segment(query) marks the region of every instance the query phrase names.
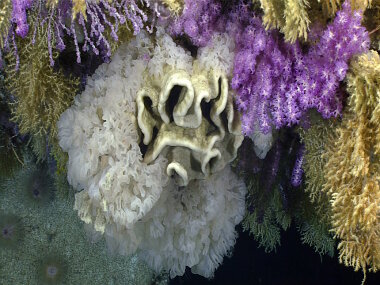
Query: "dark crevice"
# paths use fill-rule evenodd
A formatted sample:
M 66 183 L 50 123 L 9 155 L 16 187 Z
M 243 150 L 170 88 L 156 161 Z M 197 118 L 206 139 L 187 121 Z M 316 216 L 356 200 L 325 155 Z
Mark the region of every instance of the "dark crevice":
M 181 94 L 184 90 L 185 87 L 179 85 L 175 85 L 171 90 L 165 107 L 166 108 L 166 112 L 169 116 L 170 120 L 171 123 L 174 119 L 173 118 L 173 112 L 175 107 L 179 100 Z

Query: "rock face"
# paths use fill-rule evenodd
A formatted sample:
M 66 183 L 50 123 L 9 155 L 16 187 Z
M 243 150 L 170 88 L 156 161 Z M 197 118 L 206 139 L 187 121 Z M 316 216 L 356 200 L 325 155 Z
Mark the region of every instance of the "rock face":
M 148 146 L 143 160 L 147 163 L 152 162 L 161 154 L 168 159 L 167 174 L 174 177 L 178 185 L 185 186 L 193 179 L 201 179 L 221 170 L 236 157 L 237 151 L 243 140 L 241 133 L 239 114 L 234 110 L 233 95 L 229 92 L 227 76 L 222 72 L 213 70 L 200 70 L 198 62 L 194 61 L 192 75 L 183 70 L 174 70 L 167 72 L 161 80 L 152 80 L 138 92 L 136 101 L 137 105 L 137 119 L 138 125 L 143 135 L 143 143 Z

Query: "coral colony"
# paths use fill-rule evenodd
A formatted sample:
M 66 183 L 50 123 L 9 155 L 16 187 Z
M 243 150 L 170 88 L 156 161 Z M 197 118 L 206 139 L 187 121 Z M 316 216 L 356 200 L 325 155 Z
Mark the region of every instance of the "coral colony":
M 0 122 L 1 246 L 5 249 L 2 258 L 11 259 L 26 248 L 39 247 L 44 240 L 52 245 L 45 258 L 31 255 L 23 261 L 15 258 L 12 264 L 31 280 L 19 280 L 24 284 L 55 283 L 69 280 L 80 254 L 73 254 L 71 245 L 53 246 L 55 240 L 66 239 L 59 231 L 52 231 L 61 221 L 42 218 L 45 212 L 56 218 L 64 211 L 66 224 L 84 222 L 87 234 L 92 241 L 103 239 L 112 255 L 107 257 L 100 245 L 92 250 L 82 270 L 89 270 L 92 257 L 106 270 L 106 263 L 115 260 L 115 268 L 124 267 L 132 284 L 148 284 L 154 279 L 182 276 L 188 267 L 196 274 L 211 278 L 233 248 L 238 235 L 237 227 L 240 223 L 267 252 L 280 245 L 281 232 L 296 224 L 303 243 L 310 245 L 317 253 L 333 255 L 336 248 L 341 263 L 363 273 L 376 272 L 380 266 L 380 45 L 380 2 L 376 0 L 323 0 L 319 1 L 275 0 L 4 0 L 0 4 Z M 98 281 L 106 285 L 116 278 L 104 272 Z M 14 281 L 0 266 L 0 276 Z M 66 231 L 79 240 L 74 226 Z M 81 282 L 94 277 L 84 272 Z M 25 274 L 28 269 L 37 268 L 33 274 Z M 87 245 L 81 244 L 82 249 L 88 251 Z

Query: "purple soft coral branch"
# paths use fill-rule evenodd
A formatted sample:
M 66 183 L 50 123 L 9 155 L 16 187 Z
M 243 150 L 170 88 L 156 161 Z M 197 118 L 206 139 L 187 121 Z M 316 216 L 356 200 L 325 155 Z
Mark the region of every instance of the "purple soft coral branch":
M 33 0 L 12 0 L 13 9 L 12 12 L 12 22 L 16 24 L 16 34 L 21 37 L 23 38 L 28 34 L 29 28 L 29 24 L 28 26 L 27 19 L 26 10 L 31 8 L 32 4 L 33 4 Z
M 305 149 L 303 144 L 298 151 L 297 153 L 297 157 L 293 169 L 291 178 L 291 182 L 292 186 L 296 187 L 300 186 L 302 182 L 303 168 L 302 168 L 304 157 L 304 153 Z

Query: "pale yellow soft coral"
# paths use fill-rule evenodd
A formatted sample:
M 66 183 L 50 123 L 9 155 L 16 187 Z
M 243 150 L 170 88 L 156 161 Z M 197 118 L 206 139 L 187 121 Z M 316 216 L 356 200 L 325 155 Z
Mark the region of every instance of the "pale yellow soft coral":
M 336 12 L 344 1 L 344 0 L 274 0 L 254 0 L 252 1 L 260 3 L 263 13 L 263 24 L 267 29 L 278 28 L 285 36 L 285 40 L 293 43 L 298 39 L 307 40 L 307 34 L 312 23 L 317 21 L 323 24 L 330 18 L 334 16 Z M 351 0 L 351 5 L 352 9 L 359 9 L 364 10 L 370 7 L 373 0 Z
M 10 25 L 10 22 L 12 14 L 12 1 L 10 0 L 3 0 L 1 1 L 0 2 L 0 48 L 2 48 L 4 43 L 3 42 L 3 38 L 7 36 Z
M 347 266 L 352 266 L 356 270 L 362 269 L 364 273 L 368 270 L 377 271 L 380 266 L 380 145 L 380 58 L 378 52 L 372 51 L 358 57 L 351 63 L 350 70 L 347 76 L 347 89 L 350 94 L 348 109 L 345 113 L 343 123 L 337 130 L 338 139 L 330 142 L 330 147 L 326 154 L 328 161 L 325 168 L 326 183 L 323 188 L 331 197 L 333 228 L 336 237 L 340 239 L 338 247 L 340 254 L 339 259 Z
M 86 15 L 86 8 L 87 10 L 86 0 L 73 0 L 72 17 L 75 19 L 78 13 L 82 14 L 85 19 L 87 18 Z
M 182 0 L 161 0 L 168 8 L 171 12 L 175 14 L 179 14 L 182 9 L 184 5 L 184 1 Z

